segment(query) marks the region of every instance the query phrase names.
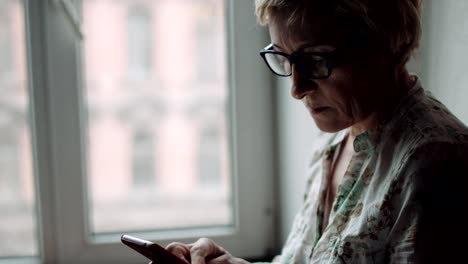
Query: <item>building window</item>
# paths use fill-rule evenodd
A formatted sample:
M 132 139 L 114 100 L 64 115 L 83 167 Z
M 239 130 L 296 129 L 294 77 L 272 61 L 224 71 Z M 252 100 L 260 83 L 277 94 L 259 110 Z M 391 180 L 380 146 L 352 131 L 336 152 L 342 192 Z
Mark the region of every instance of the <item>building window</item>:
M 7 126 L 1 125 L 3 133 L 0 133 L 0 201 L 10 203 L 18 201 L 19 198 L 21 198 L 18 191 L 20 188 L 19 182 L 20 176 L 18 172 L 19 160 L 19 154 L 18 145 L 15 133 L 11 133 L 11 126 Z M 4 115 L 9 113 L 4 113 L 3 110 L 0 110 L 0 115 Z
M 208 1 L 198 8 L 195 33 L 196 35 L 196 50 L 195 54 L 196 58 L 196 79 L 203 82 L 216 80 L 221 74 L 222 69 L 220 66 L 222 62 L 220 58 L 223 48 L 222 44 L 219 41 L 219 23 L 213 23 L 213 20 L 218 20 L 215 3 Z
M 155 183 L 155 160 L 154 136 L 150 130 L 146 129 L 137 129 L 133 136 L 133 150 L 132 163 L 133 181 L 133 185 L 136 189 L 149 188 Z
M 12 54 L 13 56 L 12 41 L 11 23 L 10 20 L 11 18 L 8 12 L 10 8 L 8 8 L 8 1 L 0 1 L 0 81 L 4 87 L 6 81 L 12 76 L 13 70 L 13 61 Z
M 128 75 L 129 80 L 138 81 L 147 80 L 150 78 L 152 69 L 152 48 L 153 44 L 152 37 L 152 18 L 150 12 L 142 6 L 134 6 L 129 8 L 128 15 Z
M 221 143 L 220 141 L 221 137 L 219 129 L 216 125 L 208 124 L 210 125 L 204 125 L 201 130 L 200 135 L 199 153 L 198 157 L 199 161 L 198 181 L 201 186 L 219 186 L 221 183 L 221 174 L 222 172 L 220 167 L 221 165 Z

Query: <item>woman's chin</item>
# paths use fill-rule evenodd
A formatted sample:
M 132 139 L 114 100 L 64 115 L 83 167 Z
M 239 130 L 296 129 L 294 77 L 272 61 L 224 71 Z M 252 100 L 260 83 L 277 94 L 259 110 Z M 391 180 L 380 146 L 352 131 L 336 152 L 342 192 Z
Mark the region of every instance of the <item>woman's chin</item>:
M 327 121 L 321 120 L 315 120 L 314 118 L 315 123 L 319 130 L 323 131 L 321 132 L 331 133 L 335 133 L 340 131 L 349 127 L 348 125 L 342 124 L 338 122 Z

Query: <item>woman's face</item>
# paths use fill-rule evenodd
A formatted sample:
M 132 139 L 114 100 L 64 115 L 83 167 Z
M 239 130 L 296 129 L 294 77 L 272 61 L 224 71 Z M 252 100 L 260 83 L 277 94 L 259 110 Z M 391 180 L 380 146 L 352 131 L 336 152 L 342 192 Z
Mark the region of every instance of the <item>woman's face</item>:
M 271 21 L 269 26 L 270 36 L 275 50 L 290 54 L 295 51 L 307 47 L 305 51 L 316 52 L 329 52 L 338 48 L 344 50 L 339 56 L 330 76 L 326 79 L 311 79 L 298 72 L 294 63 L 291 76 L 292 84 L 291 92 L 293 97 L 302 101 L 310 113 L 320 130 L 327 132 L 336 132 L 360 123 L 367 119 L 376 109 L 381 86 L 383 75 L 381 64 L 378 59 L 362 49 L 356 48 L 346 49 L 346 43 L 352 37 L 326 18 L 321 19 L 317 18 L 309 27 L 299 30 L 295 33 L 291 33 L 291 30 L 285 27 L 285 23 Z

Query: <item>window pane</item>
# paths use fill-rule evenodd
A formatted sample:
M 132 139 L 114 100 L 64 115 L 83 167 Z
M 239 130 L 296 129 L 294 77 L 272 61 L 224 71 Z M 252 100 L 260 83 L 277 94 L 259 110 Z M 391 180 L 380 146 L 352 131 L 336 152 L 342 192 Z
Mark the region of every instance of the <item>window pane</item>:
M 39 254 L 36 236 L 36 223 L 34 189 L 32 166 L 32 153 L 30 141 L 30 131 L 28 115 L 28 104 L 26 58 L 23 2 L 19 0 L 1 0 L 0 5 L 0 91 L 1 95 L 0 100 L 0 237 L 5 238 L 0 240 L 0 257 L 15 256 L 30 256 Z
M 93 233 L 99 233 L 229 225 L 234 221 L 231 199 L 231 178 L 229 167 L 226 106 L 228 93 L 226 78 L 225 17 L 224 1 L 214 0 L 128 1 L 83 0 L 84 58 L 88 139 L 87 149 L 88 165 L 88 186 L 91 228 Z

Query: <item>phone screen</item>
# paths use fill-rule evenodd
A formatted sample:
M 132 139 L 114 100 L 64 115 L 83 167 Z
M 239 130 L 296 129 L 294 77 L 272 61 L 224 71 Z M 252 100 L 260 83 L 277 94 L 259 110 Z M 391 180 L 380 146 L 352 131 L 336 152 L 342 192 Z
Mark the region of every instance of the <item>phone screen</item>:
M 165 249 L 159 245 L 153 242 L 134 237 L 127 235 L 121 235 L 121 241 L 126 245 L 143 255 L 152 261 L 153 264 L 188 264 L 186 262 Z

